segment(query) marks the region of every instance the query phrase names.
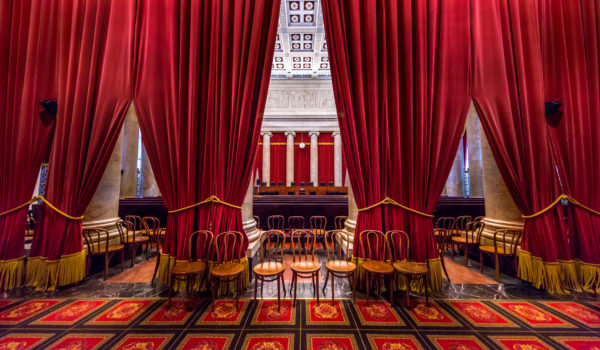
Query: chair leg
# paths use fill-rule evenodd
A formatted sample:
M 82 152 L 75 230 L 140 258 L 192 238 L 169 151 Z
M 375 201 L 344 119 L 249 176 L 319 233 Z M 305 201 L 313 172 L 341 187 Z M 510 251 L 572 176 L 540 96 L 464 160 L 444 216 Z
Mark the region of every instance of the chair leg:
M 154 284 L 155 280 L 158 270 L 160 263 L 160 254 L 157 254 L 157 258 L 154 271 L 153 274 L 152 280 L 152 284 Z
M 124 247 L 121 251 L 121 263 L 120 261 L 121 270 L 124 271 L 124 257 L 125 251 Z
M 406 300 L 407 308 L 410 309 L 410 296 L 411 282 L 411 278 L 410 274 L 406 274 L 405 276 L 406 280 Z
M 283 271 L 279 276 L 279 278 L 281 279 L 282 289 L 283 289 L 284 299 L 286 296 L 286 289 L 283 275 Z
M 259 278 L 257 274 L 255 274 L 254 277 L 255 281 L 254 296 L 254 300 L 258 299 L 257 298 L 258 282 Z
M 316 273 L 315 282 L 316 286 L 315 290 L 316 288 L 317 304 L 318 305 L 319 303 L 319 290 L 318 286 L 319 282 L 319 271 L 320 273 L 319 269 Z
M 325 293 L 325 291 L 328 281 L 330 272 L 331 271 L 327 270 L 323 288 L 323 293 Z M 333 277 L 332 278 L 333 280 Z
M 239 298 L 241 291 L 241 274 L 239 274 L 236 280 L 237 284 L 236 289 L 236 310 L 239 311 Z M 261 293 L 261 298 L 262 296 L 262 291 Z M 261 286 L 263 285 L 261 282 Z
M 278 313 L 280 310 L 280 279 L 278 276 L 277 281 L 277 293 L 278 309 Z
M 430 307 L 428 295 L 428 290 L 429 276 L 427 272 L 423 277 L 424 281 L 425 290 L 426 304 L 427 307 Z
M 107 278 L 109 265 L 109 257 L 108 253 L 106 253 L 104 259 L 104 279 L 106 282 Z
M 353 301 L 356 305 L 356 300 L 355 295 L 357 283 L 357 271 L 354 271 L 353 276 L 353 281 L 352 285 L 353 293 Z
M 480 273 L 483 273 L 484 266 L 483 263 L 483 254 L 480 250 L 479 252 L 480 262 Z
M 370 273 L 369 271 L 365 271 L 366 279 L 366 293 L 367 291 L 366 303 L 367 307 L 369 305 L 370 293 L 370 282 L 371 278 Z
M 396 275 L 395 270 L 390 277 L 389 279 L 390 281 L 390 303 L 393 307 L 394 303 L 394 289 L 396 282 Z
M 216 300 L 217 290 L 220 284 L 220 279 L 217 277 L 213 278 L 210 278 L 211 282 L 212 290 L 212 298 L 211 302 L 212 306 L 211 308 L 211 312 L 214 312 L 214 307 Z
M 264 286 L 264 279 L 261 279 L 261 299 L 264 299 L 264 292 L 263 294 Z
M 174 285 L 174 278 L 173 274 L 170 278 L 169 289 L 168 300 L 167 309 L 170 309 L 171 305 L 172 294 Z
M 135 244 L 131 244 L 131 267 L 133 267 L 135 263 L 136 251 L 136 246 Z
M 500 282 L 500 273 L 499 268 L 500 270 L 499 261 L 499 255 L 497 254 L 495 254 L 495 273 L 496 281 L 499 282 Z
M 335 288 L 334 286 L 335 274 L 334 276 L 332 272 L 331 274 L 331 279 L 332 291 L 331 296 L 332 294 L 332 304 L 333 306 L 335 302 L 334 299 Z M 329 272 L 326 274 L 328 275 L 331 273 Z
M 445 261 L 443 257 L 444 256 L 440 256 L 440 260 L 443 271 L 447 279 L 449 284 L 451 284 L 452 283 L 446 268 Z
M 297 285 L 297 277 L 296 272 L 293 273 L 292 284 L 294 289 L 293 300 L 293 304 L 295 307 L 296 303 L 296 299 L 297 293 L 296 295 Z
M 464 256 L 465 266 L 468 267 L 468 251 L 469 245 L 465 243 L 463 246 L 464 248 Z

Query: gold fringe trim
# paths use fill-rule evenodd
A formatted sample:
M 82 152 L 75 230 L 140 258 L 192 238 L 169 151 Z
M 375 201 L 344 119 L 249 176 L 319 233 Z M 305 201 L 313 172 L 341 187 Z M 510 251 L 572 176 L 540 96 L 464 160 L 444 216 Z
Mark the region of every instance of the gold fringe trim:
M 403 205 L 388 197 L 385 198 L 379 202 L 364 208 L 359 208 L 358 211 L 360 212 L 369 210 L 382 205 L 393 205 L 416 214 L 427 217 L 431 218 L 435 217 L 433 215 L 419 211 Z
M 23 282 L 24 265 L 24 257 L 20 257 L 15 259 L 0 261 L 0 291 L 8 291 L 22 286 Z
M 530 282 L 535 288 L 544 289 L 550 293 L 555 294 L 569 294 L 569 290 L 581 291 L 575 261 L 560 261 L 552 263 L 544 262 L 541 258 L 533 256 L 530 252 L 519 250 L 518 277 L 525 281 Z
M 169 259 L 169 254 L 161 254 L 159 266 L 159 275 L 158 279 L 159 283 L 169 286 L 170 282 L 170 272 L 177 262 L 183 262 L 172 257 Z M 239 262 L 244 266 L 244 271 L 242 275 L 242 288 L 247 289 L 249 285 L 249 261 L 247 257 L 243 257 Z M 192 287 L 194 291 L 201 291 L 203 292 L 208 290 L 207 285 L 206 287 L 204 276 L 200 275 L 201 279 L 196 278 L 193 283 Z M 230 282 L 228 287 L 225 283 L 220 285 L 218 295 L 225 295 L 229 289 L 229 291 L 233 291 L 237 289 L 235 282 Z M 173 290 L 176 292 L 186 290 L 186 282 L 177 279 L 174 283 Z M 209 269 L 208 273 L 210 273 L 210 269 L 217 263 L 211 261 L 209 264 Z
M 579 280 L 582 290 L 592 293 L 600 293 L 600 265 L 594 264 L 585 263 L 575 259 L 574 263 L 579 277 Z
M 442 277 L 441 262 L 439 258 L 429 260 L 429 290 L 440 290 L 442 287 Z M 357 265 L 358 277 L 358 286 L 365 288 L 364 284 L 366 280 L 365 273 L 361 267 L 365 259 L 363 258 L 352 257 L 351 261 Z M 411 290 L 416 293 L 420 293 L 424 292 L 424 284 L 422 279 L 415 280 L 411 280 Z M 396 276 L 396 281 L 395 290 L 406 290 L 406 280 L 402 275 L 398 274 Z M 377 285 L 371 286 L 371 292 L 378 294 L 385 292 L 387 289 L 385 285 L 381 284 L 381 280 L 377 280 Z
M 169 211 L 167 213 L 171 214 L 191 209 L 198 206 L 209 203 L 213 202 L 227 206 L 232 208 L 241 210 L 243 208 L 240 206 L 225 202 L 220 199 L 215 195 L 212 195 L 200 202 L 181 208 Z
M 29 258 L 27 262 L 26 281 L 26 286 L 34 287 L 38 290 L 54 290 L 58 287 L 72 284 L 80 281 L 85 278 L 86 257 L 86 251 L 82 250 L 81 252 L 65 255 L 58 260 L 51 261 L 44 257 L 39 257 Z

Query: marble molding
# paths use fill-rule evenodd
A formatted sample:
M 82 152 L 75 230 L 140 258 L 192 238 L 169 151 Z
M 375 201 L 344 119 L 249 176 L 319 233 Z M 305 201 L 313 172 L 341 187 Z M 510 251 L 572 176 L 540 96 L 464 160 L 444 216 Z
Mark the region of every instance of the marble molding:
M 286 186 L 291 186 L 291 183 L 294 182 L 294 138 L 297 134 L 294 132 L 285 132 L 286 140 Z
M 272 134 L 271 132 L 260 132 L 263 137 L 263 152 L 262 156 L 263 158 L 262 167 L 263 165 L 262 173 L 262 177 L 261 181 L 265 183 L 269 186 L 270 184 L 270 171 L 271 153 L 270 142 Z
M 122 170 L 120 188 L 120 198 L 132 198 L 137 196 L 137 165 L 139 141 L 139 126 L 133 102 L 132 102 L 127 112 L 124 123 L 124 137 L 122 147 L 122 155 L 121 168 Z
M 484 197 L 483 180 L 483 169 L 481 145 L 481 136 L 482 131 L 480 122 L 473 103 L 471 103 L 468 113 L 466 122 L 467 142 L 469 166 L 470 197 L 480 198 Z
M 156 197 L 160 196 L 160 192 L 157 184 L 154 175 L 149 157 L 144 146 L 142 144 L 142 179 L 143 197 Z
M 258 250 L 259 246 L 258 240 L 260 235 L 260 231 L 258 230 L 257 223 L 253 216 L 253 207 L 254 185 L 255 180 L 253 176 L 251 178 L 244 201 L 242 205 L 242 222 L 244 231 L 245 231 L 249 241 L 249 245 L 246 254 L 249 257 L 253 257 Z
M 310 142 L 310 181 L 313 182 L 314 186 L 318 186 L 319 184 L 318 171 L 319 173 L 318 149 L 318 140 L 319 132 L 313 131 L 309 132 Z

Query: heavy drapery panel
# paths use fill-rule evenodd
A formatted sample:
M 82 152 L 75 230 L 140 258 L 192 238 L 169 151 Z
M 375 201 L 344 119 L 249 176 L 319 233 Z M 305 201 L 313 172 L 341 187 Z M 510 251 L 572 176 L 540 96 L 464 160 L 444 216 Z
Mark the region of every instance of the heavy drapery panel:
M 544 114 L 544 80 L 541 56 L 541 42 L 538 12 L 539 1 L 529 0 L 514 1 L 490 0 L 472 2 L 473 78 L 473 98 L 491 149 L 503 179 L 516 204 L 524 215 L 533 217 L 525 219 L 519 261 L 519 276 L 539 288 L 544 288 L 552 292 L 561 292 L 568 288 L 577 288 L 577 282 L 568 247 L 568 243 L 560 206 L 555 206 L 542 214 L 537 215 L 560 195 L 556 173 L 551 156 Z
M 326 185 L 334 181 L 334 152 L 333 137 L 331 133 L 322 133 L 319 135 L 318 150 L 318 172 L 319 182 L 325 182 Z
M 271 154 L 270 177 L 270 182 L 275 182 L 276 186 L 280 182 L 285 183 L 286 179 L 286 136 L 282 133 L 273 133 L 271 137 L 270 144 Z M 268 186 L 271 184 L 267 184 Z
M 583 289 L 590 292 L 600 292 L 600 217 L 597 213 L 600 209 L 600 115 L 600 4 L 595 0 L 565 1 L 552 0 L 541 2 L 540 16 L 543 20 L 542 25 L 545 101 L 553 100 L 562 103 L 562 119 L 559 114 L 550 118 L 559 118 L 549 126 L 553 149 L 557 161 L 563 192 L 596 213 L 577 205 L 570 205 L 569 210 L 569 238 L 572 257 L 578 265 L 579 281 Z
M 56 7 L 52 0 L 15 1 L 11 0 L 0 3 L 0 173 L 0 213 L 7 213 L 0 216 L 0 290 L 9 290 L 22 285 L 24 277 L 24 238 L 28 205 L 12 211 L 31 199 L 42 161 L 48 159 L 54 124 L 54 117 L 41 112 L 40 101 L 57 98 L 54 81 L 54 64 L 55 55 L 49 53 L 53 52 L 53 32 L 49 30 Z
M 441 288 L 441 270 L 432 236 L 433 221 L 430 215 L 438 202 L 460 141 L 469 105 L 469 0 L 433 1 L 369 1 L 353 2 L 337 0 L 325 0 L 323 6 L 333 84 L 344 150 L 353 191 L 359 210 L 355 237 L 354 256 L 359 255 L 358 233 L 366 229 L 402 229 L 409 233 L 411 240 L 411 253 L 414 260 L 425 263 L 427 254 L 430 258 L 430 279 L 432 288 Z M 422 285 L 414 283 L 411 288 L 421 289 Z M 398 207 L 395 202 L 417 212 Z
M 27 266 L 27 285 L 51 289 L 79 281 L 85 277 L 85 253 L 82 242 L 82 224 L 80 219 L 91 199 L 103 174 L 119 134 L 131 98 L 132 44 L 135 16 L 135 2 L 115 0 L 56 1 L 57 13 L 55 24 L 50 30 L 56 31 L 55 48 L 57 52 L 56 76 L 58 109 L 56 128 L 49 164 L 46 199 L 69 218 L 45 204 L 39 231 L 34 236 Z
M 135 98 L 143 138 L 160 189 L 170 213 L 167 222 L 167 235 L 164 253 L 176 259 L 161 259 L 160 282 L 168 281 L 169 262 L 187 259 L 187 240 L 194 229 L 208 229 L 217 234 L 227 230 L 243 231 L 240 209 L 252 175 L 270 75 L 279 9 L 279 0 L 217 1 L 178 1 L 142 0 L 139 10 L 139 35 Z M 188 209 L 182 209 L 207 200 L 211 201 Z
M 301 133 L 296 133 L 294 141 L 294 180 L 299 187 L 303 181 L 307 186 L 310 181 L 310 138 L 308 133 L 303 132 Z M 299 147 L 302 142 L 306 146 L 303 148 Z

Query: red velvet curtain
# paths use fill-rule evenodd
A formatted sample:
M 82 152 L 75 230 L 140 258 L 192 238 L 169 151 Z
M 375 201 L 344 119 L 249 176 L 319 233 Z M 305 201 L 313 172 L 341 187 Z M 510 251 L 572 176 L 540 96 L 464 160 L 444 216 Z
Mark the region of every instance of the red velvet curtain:
M 260 0 L 232 1 L 181 1 L 142 0 L 139 10 L 139 35 L 135 101 L 143 137 L 160 190 L 169 210 L 180 209 L 214 196 L 229 204 L 241 206 L 252 175 L 270 75 L 280 1 Z M 164 252 L 179 259 L 188 259 L 187 244 L 189 234 L 196 229 L 209 229 L 216 234 L 228 230 L 243 231 L 240 210 L 213 202 L 192 209 L 170 214 L 167 221 L 167 240 Z M 165 281 L 166 273 L 161 273 L 161 281 Z M 161 272 L 169 271 L 161 265 Z
M 279 182 L 283 182 L 285 185 L 286 177 L 286 136 L 282 133 L 272 133 L 270 144 L 271 154 L 270 177 L 270 182 L 274 182 L 277 186 Z
M 327 0 L 323 2 L 324 17 L 334 90 L 344 149 L 352 186 L 358 207 L 363 208 L 376 204 L 388 197 L 401 204 L 427 214 L 432 213 L 440 196 L 451 167 L 463 130 L 469 103 L 469 57 L 470 53 L 469 0 L 432 1 L 383 1 L 375 0 L 356 2 L 337 0 Z M 366 229 L 403 229 L 410 234 L 412 258 L 424 263 L 428 252 L 431 259 L 437 257 L 432 235 L 433 225 L 432 218 L 410 212 L 395 206 L 377 206 L 369 210 L 359 212 L 355 236 L 354 255 L 359 254 L 358 233 Z M 431 267 L 432 288 L 441 287 L 441 271 L 438 259 Z M 412 288 L 422 288 L 415 284 Z
M 331 133 L 322 133 L 319 135 L 318 156 L 318 169 L 319 183 L 323 182 L 327 185 L 334 180 L 334 152 L 333 137 Z
M 541 41 L 538 13 L 539 2 L 534 0 L 520 1 L 489 0 L 472 2 L 473 78 L 473 98 L 491 149 L 501 174 L 516 204 L 525 215 L 537 213 L 552 203 L 560 194 L 554 165 L 552 161 L 544 115 L 544 78 L 542 66 Z M 568 247 L 568 243 L 560 206 L 556 206 L 543 214 L 525 220 L 519 263 L 519 274 L 521 278 L 549 291 L 558 292 L 577 285 Z
M 57 98 L 54 80 L 54 61 L 56 56 L 48 53 L 53 51 L 54 32 L 50 29 L 53 24 L 52 20 L 57 7 L 53 0 L 39 0 L 25 1 L 9 0 L 0 2 L 0 181 L 0 214 L 17 207 L 31 199 L 42 161 L 47 160 L 51 144 L 54 118 L 41 112 L 40 101 Z M 0 290 L 9 290 L 21 285 L 23 280 L 24 259 L 24 237 L 28 204 L 20 209 L 0 217 Z
M 294 140 L 294 179 L 298 187 L 303 181 L 307 187 L 310 180 L 310 138 L 308 133 L 296 133 Z M 305 144 L 305 148 L 300 148 L 301 143 Z
M 131 97 L 131 56 L 135 16 L 135 2 L 116 0 L 78 0 L 56 2 L 57 16 L 53 26 L 49 30 L 56 31 L 57 39 L 54 46 L 57 53 L 56 75 L 58 110 L 55 136 L 50 156 L 46 197 L 56 208 L 73 217 L 81 216 L 89 203 L 103 174 L 119 134 Z M 82 220 L 68 219 L 45 204 L 40 229 L 34 236 L 27 268 L 27 283 L 38 288 L 53 288 L 79 281 L 85 277 L 85 253 L 82 242 Z M 43 16 L 53 16 L 50 12 Z
M 562 115 L 553 116 L 549 128 L 560 176 L 563 192 L 584 205 L 596 211 L 600 211 L 600 117 L 600 4 L 593 0 L 569 1 L 549 0 L 541 2 L 540 16 L 543 20 L 542 25 L 545 101 L 554 100 L 562 103 Z M 571 205 L 569 209 L 569 240 L 572 257 L 579 263 L 580 283 L 584 290 L 592 292 L 600 292 L 600 217 L 579 206 Z M 566 250 L 564 246 L 557 248 Z

